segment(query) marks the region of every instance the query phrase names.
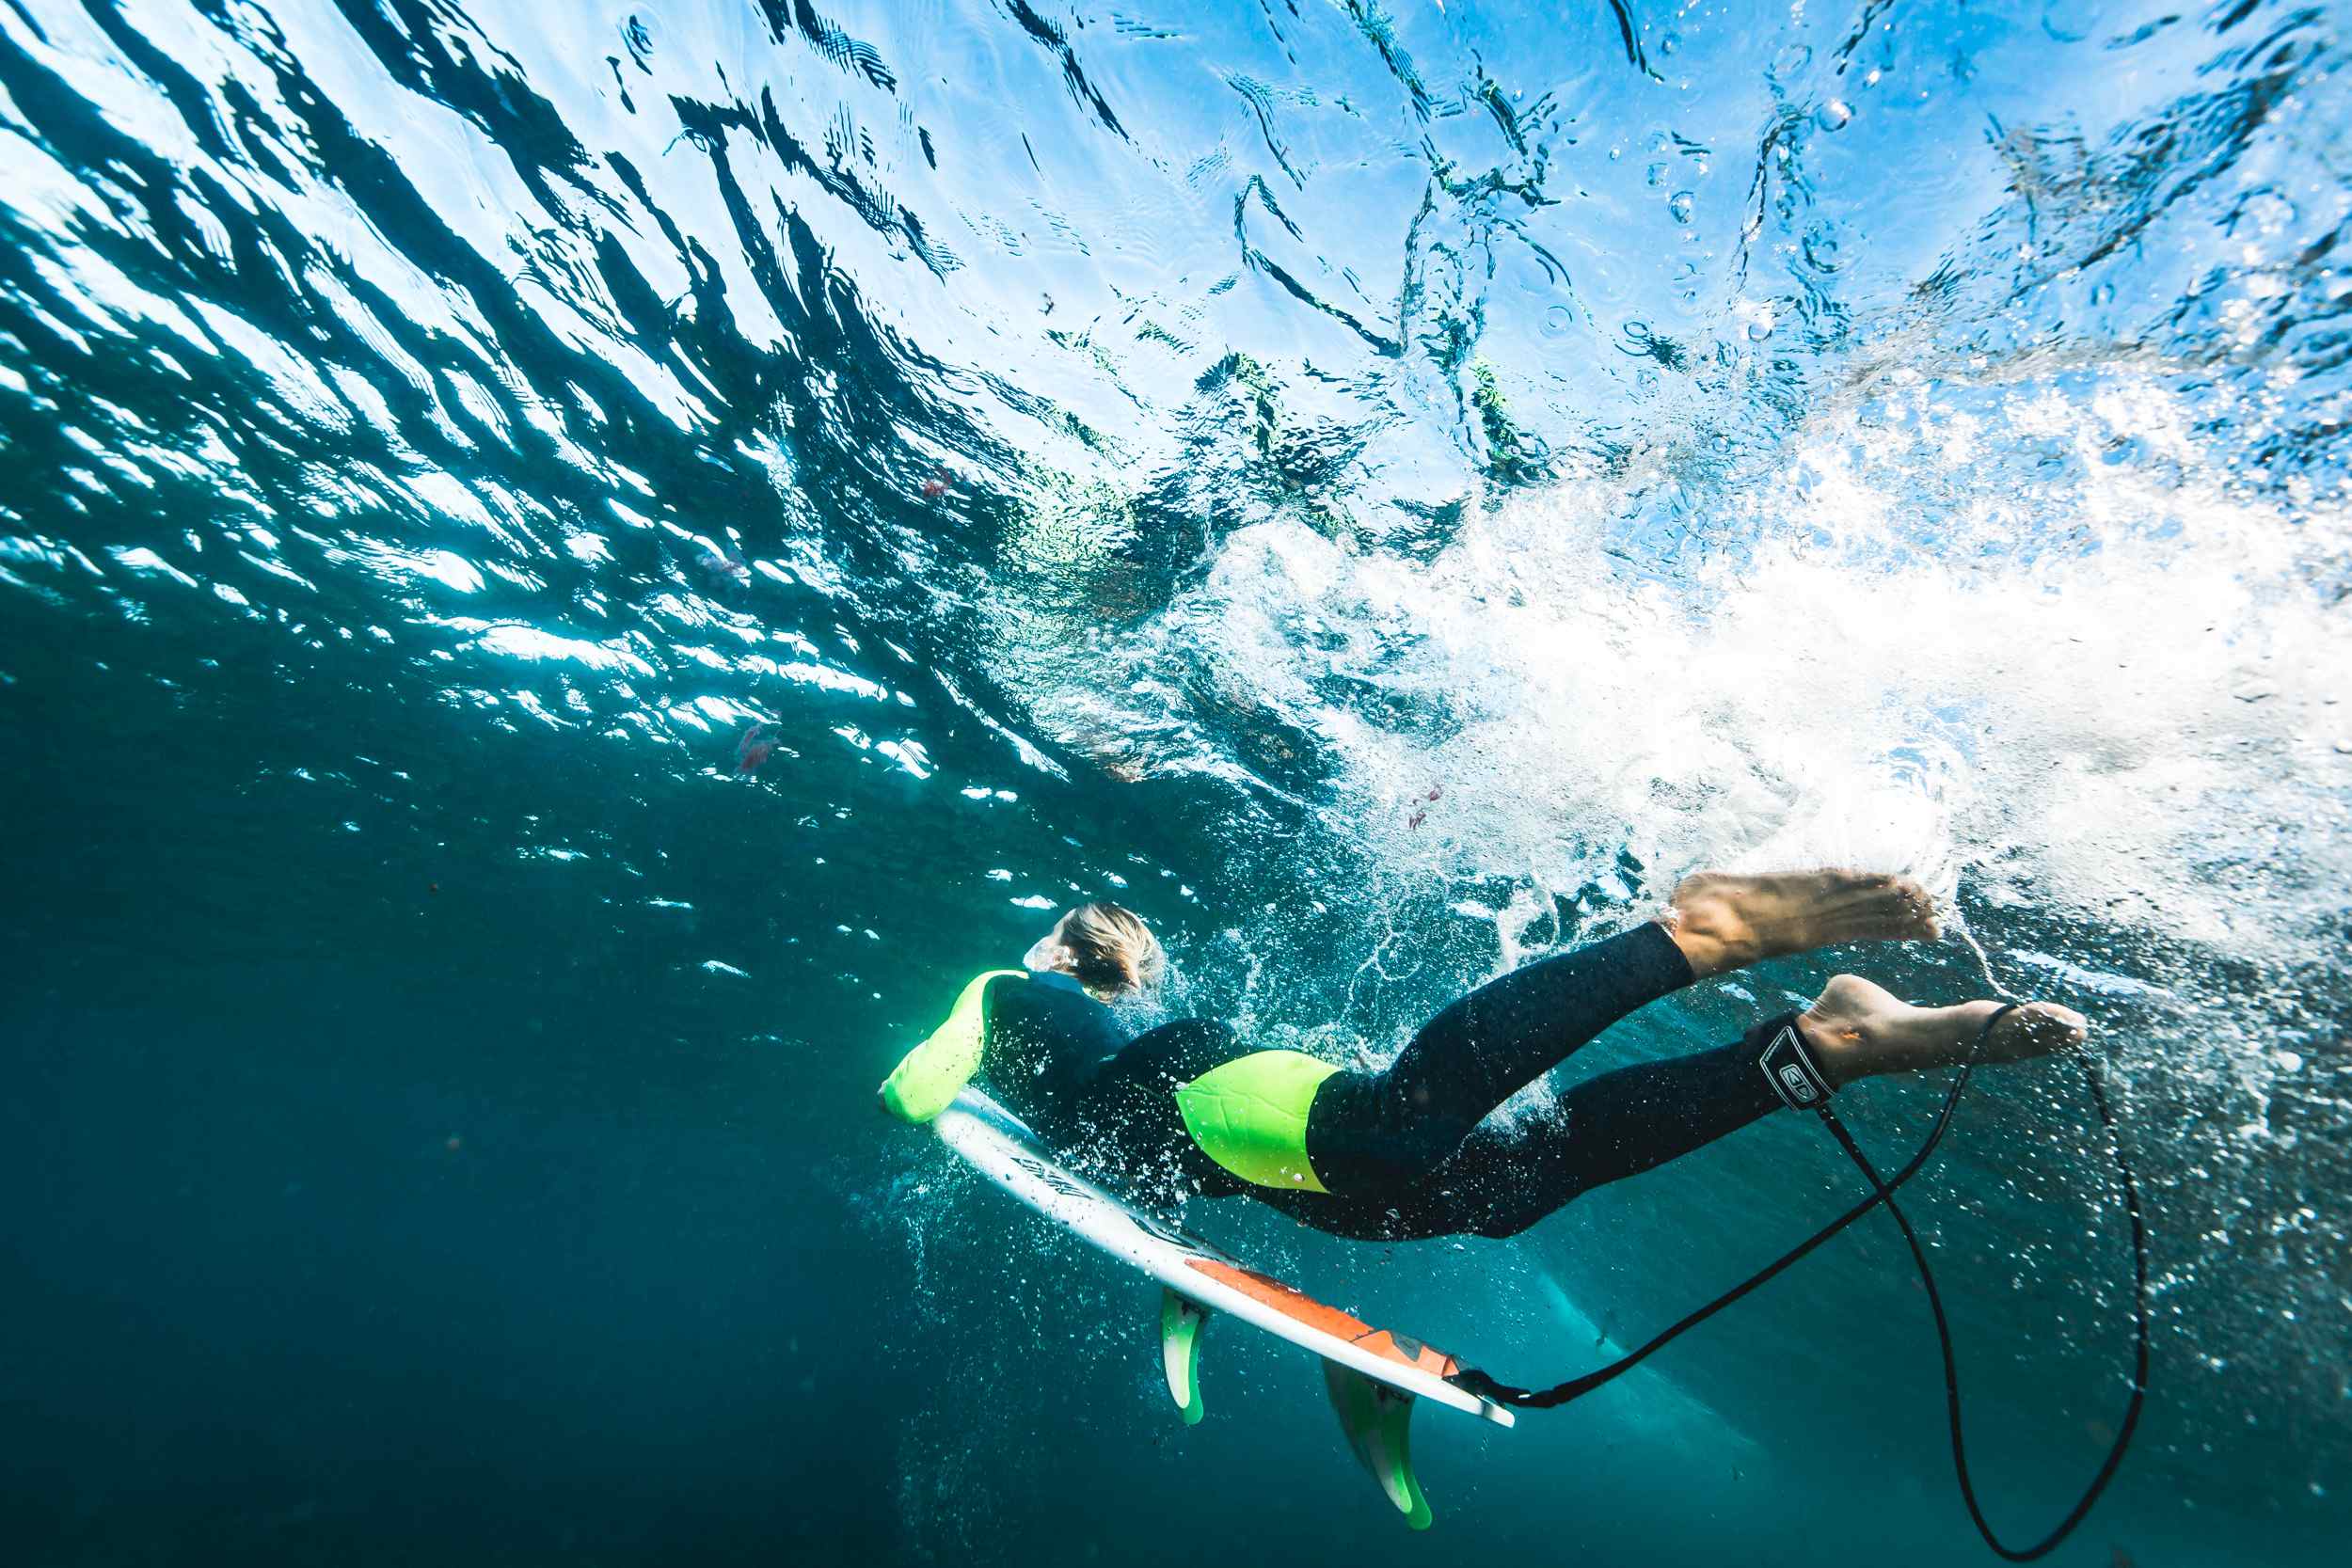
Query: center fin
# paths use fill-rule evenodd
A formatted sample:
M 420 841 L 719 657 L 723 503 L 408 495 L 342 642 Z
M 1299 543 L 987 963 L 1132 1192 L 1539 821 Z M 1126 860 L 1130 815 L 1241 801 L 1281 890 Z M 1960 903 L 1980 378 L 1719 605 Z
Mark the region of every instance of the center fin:
M 1327 1389 L 1353 1451 L 1415 1531 L 1428 1528 L 1434 1516 L 1412 1467 L 1408 1429 L 1415 1396 L 1377 1382 L 1328 1359 L 1324 1364 Z

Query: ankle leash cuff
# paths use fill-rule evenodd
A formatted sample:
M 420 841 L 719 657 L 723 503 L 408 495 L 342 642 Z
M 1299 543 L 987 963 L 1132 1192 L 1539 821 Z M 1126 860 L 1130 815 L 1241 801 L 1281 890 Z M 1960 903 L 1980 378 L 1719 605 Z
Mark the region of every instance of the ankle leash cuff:
M 1790 1109 L 1823 1111 L 1834 1089 L 1796 1031 L 1794 1014 L 1780 1023 L 1757 1059 L 1758 1066 L 1775 1095 Z

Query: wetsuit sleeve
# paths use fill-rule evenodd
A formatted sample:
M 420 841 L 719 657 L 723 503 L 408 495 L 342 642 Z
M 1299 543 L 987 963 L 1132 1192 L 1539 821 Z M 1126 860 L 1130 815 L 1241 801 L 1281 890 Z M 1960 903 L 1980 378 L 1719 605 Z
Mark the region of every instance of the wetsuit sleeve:
M 978 1069 L 987 1035 L 986 996 L 992 980 L 1020 972 L 997 971 L 980 974 L 964 987 L 946 1022 L 900 1061 L 881 1087 L 880 1098 L 884 1109 L 909 1122 L 926 1123 L 943 1112 Z

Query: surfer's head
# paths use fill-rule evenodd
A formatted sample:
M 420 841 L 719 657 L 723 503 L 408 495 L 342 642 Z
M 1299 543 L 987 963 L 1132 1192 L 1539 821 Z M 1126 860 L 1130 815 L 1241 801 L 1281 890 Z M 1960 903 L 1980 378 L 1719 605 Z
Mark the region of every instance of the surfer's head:
M 1108 997 L 1137 990 L 1156 982 L 1166 968 L 1162 945 L 1138 915 L 1119 905 L 1093 901 L 1069 911 L 1029 951 L 1023 961 L 1031 971 L 1065 973 L 1097 995 Z

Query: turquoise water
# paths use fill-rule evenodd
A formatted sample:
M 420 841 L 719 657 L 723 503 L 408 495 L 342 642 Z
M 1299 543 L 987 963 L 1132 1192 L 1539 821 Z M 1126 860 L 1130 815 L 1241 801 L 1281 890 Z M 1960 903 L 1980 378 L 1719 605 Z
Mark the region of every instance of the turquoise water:
M 1203 1425 L 1181 1429 L 1156 1383 L 1152 1291 L 1053 1237 L 871 1108 L 873 1085 L 973 971 L 1016 959 L 1057 905 L 1106 895 L 1154 920 L 1177 959 L 1171 1007 L 1232 1017 L 1262 1040 L 1378 1057 L 1458 990 L 1531 955 L 1635 921 L 1688 869 L 1848 862 L 1915 871 L 1947 897 L 2001 984 L 2083 1007 L 2117 1081 L 2154 1230 L 2155 1375 L 2138 1446 L 2064 1563 L 2303 1563 L 2338 1560 L 2352 1490 L 2352 1071 L 2344 1047 L 2352 744 L 2346 448 L 2352 125 L 2341 8 L 2285 5 L 1735 6 L 771 0 L 609 8 L 388 0 L 9 0 L 0 8 L 0 787 L 6 820 L 0 1539 L 24 1563 L 1561 1561 L 1987 1562 L 1952 1490 L 1928 1319 L 1893 1233 L 1866 1226 L 1629 1379 L 1510 1433 L 1424 1411 L 1417 1449 L 1438 1524 L 1408 1536 L 1344 1454 L 1310 1360 L 1230 1323 L 1209 1328 Z M 1818 1130 L 1785 1117 L 1576 1206 L 1518 1242 L 1351 1247 L 1230 1203 L 1186 1216 L 1218 1243 L 1520 1384 L 1578 1372 L 1727 1285 L 1853 1197 L 1856 1179 Z M 2012 1537 L 2037 1534 L 2096 1465 L 2124 1398 L 2126 1261 L 2115 1187 L 2071 1073 L 1987 1074 L 1915 1201 L 1953 1306 L 1987 1507 Z M 1567 1070 L 1718 1041 L 1846 966 L 1928 1001 L 1984 989 L 1959 941 L 1779 964 L 1645 1013 Z M 1874 1084 L 1849 1098 L 1859 1135 L 1890 1157 L 1920 1133 L 1939 1085 Z

